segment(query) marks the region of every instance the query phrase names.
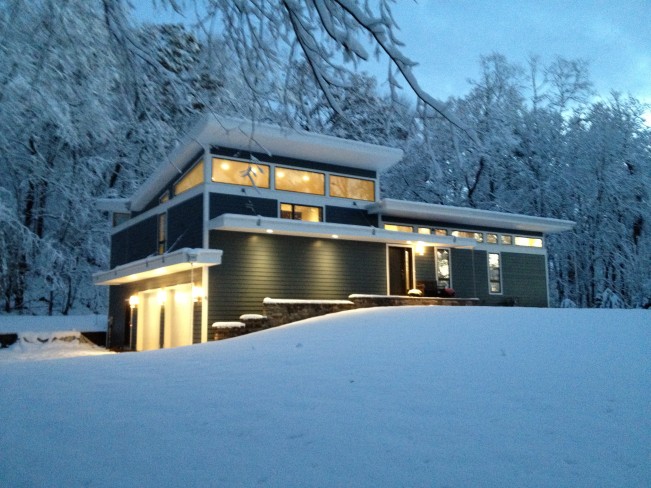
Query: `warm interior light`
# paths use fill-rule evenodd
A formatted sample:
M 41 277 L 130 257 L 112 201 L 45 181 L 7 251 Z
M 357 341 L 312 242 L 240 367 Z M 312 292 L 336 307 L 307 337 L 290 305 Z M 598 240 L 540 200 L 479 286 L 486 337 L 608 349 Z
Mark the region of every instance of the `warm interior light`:
M 411 242 L 413 241 L 409 240 L 405 242 L 410 245 L 413 243 Z
M 308 175 L 303 175 L 302 178 L 302 180 L 307 182 L 308 180 L 309 182 L 310 178 Z
M 129 304 L 131 308 L 134 308 L 138 306 L 139 304 L 139 298 L 137 295 L 133 295 L 129 297 Z
M 220 166 L 222 170 L 228 170 L 230 169 L 230 165 L 226 162 L 222 162 Z
M 276 175 L 279 178 L 283 178 L 285 175 L 286 174 L 282 171 L 278 171 L 277 170 Z
M 166 299 L 166 292 L 163 290 L 159 290 L 157 296 L 159 304 L 162 305 L 165 303 Z

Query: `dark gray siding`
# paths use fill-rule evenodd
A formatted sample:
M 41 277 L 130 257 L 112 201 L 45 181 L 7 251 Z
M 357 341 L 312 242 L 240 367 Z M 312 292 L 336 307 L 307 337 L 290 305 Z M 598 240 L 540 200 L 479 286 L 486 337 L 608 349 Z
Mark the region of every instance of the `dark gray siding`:
M 172 251 L 187 247 L 202 247 L 203 213 L 203 195 L 198 195 L 190 199 L 168 209 L 167 226 L 167 247 L 168 251 Z
M 334 206 L 325 206 L 325 218 L 326 222 L 364 226 L 378 226 L 378 219 L 377 215 L 369 215 L 366 211 L 359 208 L 349 208 Z
M 547 307 L 547 289 L 545 256 L 541 255 L 518 253 L 501 252 L 502 281 L 503 295 L 493 295 L 488 293 L 487 260 L 487 252 L 461 249 L 452 249 L 452 275 L 453 287 L 458 297 L 475 297 L 480 299 L 482 304 L 491 305 L 511 305 L 541 307 Z
M 118 347 L 123 345 L 125 336 L 125 328 L 129 326 L 127 322 L 129 313 L 128 299 L 132 295 L 142 291 L 189 283 L 191 280 L 191 272 L 182 272 L 171 275 L 159 277 L 128 284 L 111 286 L 109 292 L 109 309 L 108 313 L 111 326 L 110 336 L 110 347 Z M 194 281 L 198 286 L 201 282 L 201 272 L 194 272 Z
M 501 257 L 503 272 L 503 284 L 505 296 L 514 298 L 517 305 L 524 306 L 547 307 L 548 303 L 548 294 L 546 270 L 546 261 L 545 256 L 539 255 L 516 253 L 510 253 L 502 252 Z
M 111 238 L 111 260 L 110 267 L 113 268 L 116 266 L 147 257 L 157 253 L 157 216 L 153 216 L 114 234 Z
M 210 217 L 211 219 L 223 214 L 228 213 L 250 215 L 258 215 L 268 217 L 278 217 L 278 200 L 255 197 L 210 193 Z
M 210 247 L 224 250 L 222 264 L 209 269 L 209 324 L 215 321 L 236 320 L 244 313 L 261 313 L 264 297 L 306 299 L 346 299 L 350 293 L 386 294 L 386 252 L 384 244 L 284 236 L 211 231 Z

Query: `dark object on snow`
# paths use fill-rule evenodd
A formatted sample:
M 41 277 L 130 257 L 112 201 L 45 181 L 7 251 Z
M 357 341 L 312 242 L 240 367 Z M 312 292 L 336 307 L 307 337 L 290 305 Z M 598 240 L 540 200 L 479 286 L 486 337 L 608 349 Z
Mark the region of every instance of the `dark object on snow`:
M 643 309 L 651 309 L 651 302 L 649 302 L 644 305 L 643 304 Z

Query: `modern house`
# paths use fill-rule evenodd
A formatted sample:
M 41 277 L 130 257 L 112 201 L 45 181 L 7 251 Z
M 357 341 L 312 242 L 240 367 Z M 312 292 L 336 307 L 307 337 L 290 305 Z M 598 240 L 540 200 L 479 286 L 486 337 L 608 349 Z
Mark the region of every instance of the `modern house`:
M 545 234 L 570 230 L 574 222 L 514 214 L 379 198 L 379 174 L 402 159 L 401 150 L 244 120 L 209 115 L 203 118 L 131 198 L 100 201 L 101 208 L 112 213 L 111 270 L 94 274 L 95 284 L 110 286 L 109 323 L 109 345 L 146 350 L 208 341 L 213 322 L 238 320 L 241 314 L 260 313 L 264 297 L 300 299 L 346 299 L 350 294 L 403 295 L 416 288 L 426 296 L 438 296 L 455 291 L 457 297 L 475 298 L 485 305 L 513 304 L 538 307 L 549 305 Z M 138 325 L 132 332 L 135 313 Z

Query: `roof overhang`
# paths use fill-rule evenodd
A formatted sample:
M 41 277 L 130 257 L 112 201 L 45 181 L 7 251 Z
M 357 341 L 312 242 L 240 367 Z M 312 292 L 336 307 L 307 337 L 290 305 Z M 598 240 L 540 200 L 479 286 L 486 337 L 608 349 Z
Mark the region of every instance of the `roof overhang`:
M 99 210 L 117 213 L 130 213 L 130 200 L 125 198 L 101 198 L 95 200 L 96 206 Z
M 429 235 L 395 231 L 353 225 L 302 221 L 288 219 L 232 214 L 224 214 L 211 220 L 209 225 L 211 230 L 235 231 L 254 233 L 295 236 L 383 243 L 398 245 L 429 246 L 440 246 L 460 248 L 473 248 L 477 244 L 474 239 L 449 236 Z
M 222 147 L 274 156 L 279 156 L 380 172 L 387 169 L 402 159 L 403 151 L 398 149 L 309 132 L 303 130 L 237 118 L 209 114 L 204 116 L 191 129 L 132 198 L 131 208 L 135 211 L 140 211 L 157 193 L 163 186 L 180 173 L 180 168 L 205 149 L 212 146 Z
M 481 227 L 488 227 L 527 232 L 552 233 L 562 232 L 571 230 L 576 224 L 572 221 L 492 211 L 427 203 L 388 199 L 383 199 L 377 202 L 367 205 L 366 210 L 371 214 L 378 214 L 384 216 L 428 220 L 444 223 Z
M 110 270 L 93 274 L 94 285 L 119 285 L 171 274 L 198 268 L 212 266 L 221 264 L 223 251 L 214 249 L 198 249 L 185 248 L 169 253 L 150 257 L 118 266 Z

